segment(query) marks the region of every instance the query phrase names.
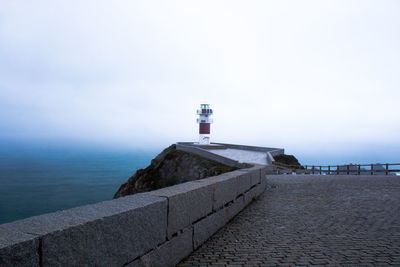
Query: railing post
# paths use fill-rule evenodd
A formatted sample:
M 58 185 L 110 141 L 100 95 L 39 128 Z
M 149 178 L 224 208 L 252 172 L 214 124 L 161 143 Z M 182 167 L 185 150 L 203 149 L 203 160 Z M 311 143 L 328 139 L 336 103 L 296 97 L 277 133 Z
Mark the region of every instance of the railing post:
M 370 175 L 375 175 L 375 172 L 378 176 L 382 172 L 389 176 L 391 172 L 397 174 L 400 170 L 395 167 L 389 168 L 392 166 L 399 166 L 400 164 L 390 164 L 388 163 L 384 164 L 372 163 L 361 165 L 363 164 L 331 165 L 324 166 L 320 165 L 303 165 L 299 168 L 295 166 L 292 167 L 291 171 L 297 173 L 297 169 L 298 171 L 304 170 L 304 174 L 316 174 L 323 175 L 321 174 L 334 175 L 336 172 L 336 175 L 344 174 L 351 175 L 359 175 L 363 174 L 366 175 L 370 172 Z M 284 173 L 280 169 L 276 169 L 276 173 Z M 383 168 L 379 168 L 375 169 L 374 164 L 378 167 L 382 166 Z M 368 171 L 368 165 L 371 168 Z

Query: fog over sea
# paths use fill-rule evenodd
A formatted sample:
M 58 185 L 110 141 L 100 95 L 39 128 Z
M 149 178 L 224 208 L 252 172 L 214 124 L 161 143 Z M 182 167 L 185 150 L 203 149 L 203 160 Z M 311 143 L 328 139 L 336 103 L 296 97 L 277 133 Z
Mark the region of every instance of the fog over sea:
M 147 167 L 150 161 L 159 151 L 155 149 L 146 151 L 140 150 L 126 151 L 128 150 L 92 147 L 75 147 L 48 146 L 41 144 L 2 144 L 0 148 L 0 224 L 32 216 L 112 199 L 119 186 L 133 173 L 139 168 Z
M 54 211 L 110 199 L 122 183 L 139 168 L 147 166 L 152 158 L 173 142 L 197 140 L 196 110 L 201 103 L 209 103 L 213 109 L 212 142 L 284 148 L 287 155 L 294 155 L 304 165 L 316 165 L 400 163 L 400 118 L 398 109 L 400 96 L 400 2 L 371 0 L 345 1 L 265 1 L 261 0 L 249 1 L 167 1 L 13 1 L 0 1 L 0 223 Z
M 66 142 L 8 142 L 0 141 L 0 224 L 37 215 L 112 199 L 119 186 L 127 180 L 137 169 L 146 167 L 155 156 L 168 145 L 146 149 L 134 149 L 109 147 L 92 145 L 72 144 L 66 144 Z M 398 161 L 398 147 L 375 147 L 370 151 L 360 150 L 332 153 L 328 151 L 316 151 L 312 152 L 301 149 L 293 150 L 285 148 L 286 154 L 294 154 L 302 164 L 322 164 L 373 163 L 382 163 Z M 263 147 L 270 144 L 258 144 Z

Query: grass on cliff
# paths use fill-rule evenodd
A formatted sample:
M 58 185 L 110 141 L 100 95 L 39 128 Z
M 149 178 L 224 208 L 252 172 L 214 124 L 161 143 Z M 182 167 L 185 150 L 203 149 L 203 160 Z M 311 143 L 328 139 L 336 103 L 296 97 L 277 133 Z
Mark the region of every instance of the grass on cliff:
M 129 178 L 129 180 L 120 187 L 114 197 L 118 197 L 137 193 L 150 191 L 177 184 L 209 177 L 236 170 L 239 168 L 229 166 L 183 151 L 177 150 L 175 145 L 172 145 L 165 149 L 151 161 L 150 165 L 144 169 L 137 170 L 135 174 Z
M 274 160 L 279 163 L 281 163 L 286 165 L 295 166 L 299 166 L 297 167 L 302 168 L 302 166 L 298 160 L 294 155 L 288 155 L 282 154 L 284 155 L 280 155 L 274 156 Z

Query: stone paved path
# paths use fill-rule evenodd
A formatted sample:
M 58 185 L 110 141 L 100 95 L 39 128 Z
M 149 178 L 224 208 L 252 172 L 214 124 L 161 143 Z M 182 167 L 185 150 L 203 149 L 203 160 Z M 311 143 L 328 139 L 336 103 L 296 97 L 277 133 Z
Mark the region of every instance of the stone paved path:
M 184 266 L 301 266 L 305 265 L 386 266 L 391 265 L 400 266 L 400 177 L 369 176 L 268 176 L 269 188 L 260 198 L 244 210 L 227 225 L 179 265 Z

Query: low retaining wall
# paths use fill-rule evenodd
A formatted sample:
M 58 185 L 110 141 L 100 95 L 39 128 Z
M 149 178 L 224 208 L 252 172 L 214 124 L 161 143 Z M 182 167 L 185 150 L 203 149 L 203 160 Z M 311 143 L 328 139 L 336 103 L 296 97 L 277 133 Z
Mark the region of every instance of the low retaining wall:
M 275 156 L 284 154 L 284 149 L 280 148 L 276 148 L 260 147 L 256 146 L 240 145 L 235 144 L 219 143 L 211 143 L 216 145 L 220 145 L 224 147 L 234 149 L 247 150 L 261 152 L 265 152 L 267 155 L 267 165 L 270 165 L 275 161 L 273 157 Z
M 229 166 L 242 168 L 247 167 L 245 163 L 239 163 L 238 161 L 222 156 L 216 154 L 211 152 L 204 148 L 198 145 L 194 146 L 193 143 L 185 142 L 181 142 L 176 144 L 176 148 L 179 150 L 185 151 L 189 153 L 195 154 L 209 159 Z M 253 151 L 261 152 L 265 152 L 267 155 L 267 160 L 266 164 L 271 165 L 275 161 L 273 157 L 275 156 L 284 154 L 284 149 L 278 148 L 272 148 L 252 146 L 221 143 L 213 143 L 211 144 L 218 145 L 224 148 L 228 148 Z
M 176 149 L 197 155 L 210 160 L 215 161 L 228 166 L 242 168 L 247 167 L 247 164 L 243 163 L 239 163 L 238 161 L 221 156 L 211 152 L 198 146 L 188 145 L 183 144 L 181 143 L 177 143 L 176 145 Z
M 6 224 L 0 225 L 0 266 L 157 266 L 174 266 L 202 244 L 266 189 L 265 166 L 255 164 L 252 168 L 243 169 L 204 179 L 181 184 L 146 193 L 137 194 L 117 199 L 34 217 Z
M 218 143 L 211 143 L 214 144 L 223 146 L 227 148 L 237 149 L 246 150 L 256 151 L 263 152 L 269 152 L 274 156 L 282 154 L 284 154 L 284 149 L 280 148 L 276 148 L 262 147 L 256 146 L 240 145 L 236 144 Z

